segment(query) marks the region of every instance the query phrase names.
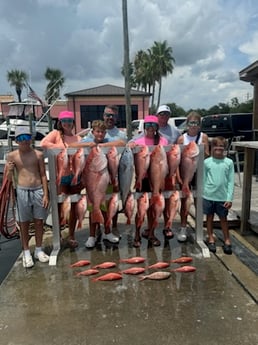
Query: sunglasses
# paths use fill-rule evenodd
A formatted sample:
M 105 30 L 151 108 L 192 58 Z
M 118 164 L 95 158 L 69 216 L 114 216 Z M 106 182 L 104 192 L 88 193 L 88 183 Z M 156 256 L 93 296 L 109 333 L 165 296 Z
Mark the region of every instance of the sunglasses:
M 161 112 L 157 114 L 160 116 L 170 116 L 170 113 L 168 112 Z
M 73 123 L 73 119 L 67 118 L 64 119 L 63 120 L 62 118 L 61 123 L 71 123 L 69 124 Z
M 104 113 L 104 117 L 105 116 L 108 118 L 112 118 L 116 116 L 115 114 L 108 113 Z
M 32 138 L 32 136 L 28 134 L 23 134 L 19 135 L 17 138 L 16 136 L 16 141 L 19 142 L 26 141 L 30 141 Z
M 158 127 L 157 123 L 149 122 L 147 123 L 145 123 L 144 126 L 145 128 L 156 127 L 157 128 Z
M 189 126 L 199 126 L 200 124 L 200 122 L 198 121 L 190 121 L 186 124 Z

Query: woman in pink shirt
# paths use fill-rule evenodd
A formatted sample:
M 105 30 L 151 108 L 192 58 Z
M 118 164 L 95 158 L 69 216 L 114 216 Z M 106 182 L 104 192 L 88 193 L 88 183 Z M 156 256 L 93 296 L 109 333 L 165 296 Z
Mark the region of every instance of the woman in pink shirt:
M 131 148 L 138 146 L 144 146 L 144 145 L 148 146 L 159 145 L 163 146 L 168 145 L 168 140 L 158 132 L 159 127 L 158 120 L 157 116 L 153 115 L 147 115 L 144 120 L 144 134 L 136 138 L 131 140 L 128 144 Z M 151 244 L 155 246 L 160 246 L 160 241 L 156 238 L 154 234 L 154 230 L 150 231 L 149 229 L 145 229 L 142 234 L 142 237 L 148 239 Z M 150 183 L 147 175 L 142 181 L 142 190 L 135 190 L 138 192 L 151 192 Z M 141 246 L 140 229 L 136 229 L 134 241 L 133 246 L 137 248 Z M 148 225 L 150 225 L 152 221 L 152 211 L 150 206 L 147 211 Z
M 74 125 L 75 125 L 73 112 L 67 111 L 61 111 L 58 117 L 57 129 L 52 131 L 44 138 L 42 140 L 40 145 L 45 149 L 49 149 L 56 148 L 63 149 L 68 147 L 72 143 L 81 141 L 81 137 L 73 133 Z M 70 161 L 64 173 L 64 176 L 62 177 L 60 186 L 58 186 L 58 194 L 64 193 L 65 194 L 73 194 L 80 193 L 83 187 L 79 180 L 76 185 L 71 185 L 71 183 L 73 176 L 71 169 L 73 163 Z M 76 220 L 77 222 L 75 210 L 76 203 L 71 203 L 71 209 L 69 219 L 69 232 L 68 245 L 72 248 L 78 247 L 78 242 L 75 240 L 75 236 Z M 58 204 L 59 210 L 59 216 L 60 214 L 61 204 Z

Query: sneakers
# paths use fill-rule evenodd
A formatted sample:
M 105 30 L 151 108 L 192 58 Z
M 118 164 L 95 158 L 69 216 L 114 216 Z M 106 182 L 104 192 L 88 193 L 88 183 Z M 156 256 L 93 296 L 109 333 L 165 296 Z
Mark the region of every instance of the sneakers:
M 178 234 L 177 235 L 177 240 L 180 242 L 185 242 L 187 239 L 187 228 L 185 227 L 181 227 Z
M 103 236 L 103 240 L 106 240 L 112 243 L 118 243 L 119 241 L 119 237 L 118 237 L 111 233 L 105 234 L 104 232 Z
M 22 260 L 24 269 L 25 268 L 30 268 L 34 266 L 34 263 L 31 255 L 27 256 L 23 255 Z
M 39 252 L 34 254 L 34 258 L 38 260 L 43 263 L 45 263 L 49 261 L 49 257 L 45 252 L 41 251 Z
M 85 247 L 88 248 L 94 248 L 96 243 L 96 238 L 94 236 L 90 236 L 86 242 L 85 243 Z

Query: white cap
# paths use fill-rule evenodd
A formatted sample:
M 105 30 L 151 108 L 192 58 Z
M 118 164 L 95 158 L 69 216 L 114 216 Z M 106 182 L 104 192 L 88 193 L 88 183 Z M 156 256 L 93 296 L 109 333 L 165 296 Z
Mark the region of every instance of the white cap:
M 29 127 L 23 126 L 17 126 L 15 132 L 15 138 L 19 136 L 19 135 L 26 134 L 27 134 L 31 135 L 31 131 L 30 131 Z
M 157 115 L 158 114 L 162 112 L 169 112 L 171 115 L 171 111 L 169 107 L 170 106 L 165 105 L 161 105 L 161 107 L 160 105 L 157 111 Z

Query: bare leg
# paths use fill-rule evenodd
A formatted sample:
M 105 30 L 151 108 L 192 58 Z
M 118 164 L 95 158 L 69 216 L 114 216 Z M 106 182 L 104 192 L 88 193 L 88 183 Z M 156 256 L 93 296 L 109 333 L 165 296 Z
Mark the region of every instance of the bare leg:
M 23 250 L 29 250 L 29 227 L 30 223 L 29 221 L 27 222 L 20 222 L 21 234 L 21 238 L 22 246 Z
M 181 227 L 184 227 L 184 229 L 187 225 L 187 215 L 188 217 L 186 205 L 187 198 L 182 198 L 181 201 L 180 215 L 181 221 Z
M 207 219 L 206 217 L 207 222 L 207 226 L 208 242 L 210 243 L 214 243 L 213 230 L 213 222 L 214 216 L 213 214 L 211 215 L 207 215 Z
M 231 243 L 230 238 L 228 225 L 227 218 L 225 217 L 221 217 L 220 220 L 222 230 L 224 237 L 224 241 L 226 245 L 230 245 Z
M 43 220 L 41 219 L 34 219 L 35 233 L 35 237 L 36 247 L 40 247 L 42 246 L 43 236 Z

